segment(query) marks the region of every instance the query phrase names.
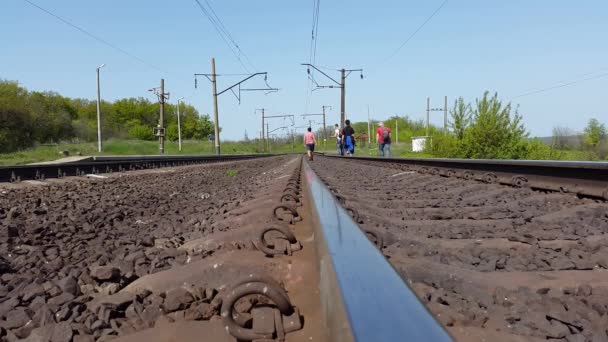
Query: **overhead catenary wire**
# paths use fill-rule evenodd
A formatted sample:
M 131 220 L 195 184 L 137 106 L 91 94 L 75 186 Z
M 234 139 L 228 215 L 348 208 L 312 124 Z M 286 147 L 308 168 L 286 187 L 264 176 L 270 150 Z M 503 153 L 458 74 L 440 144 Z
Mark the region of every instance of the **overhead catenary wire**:
M 314 65 L 316 61 L 317 48 L 318 34 L 319 18 L 320 10 L 320 0 L 313 0 L 312 24 L 311 31 L 311 38 L 309 52 L 309 63 Z M 306 91 L 305 98 L 306 96 L 304 112 L 307 112 L 310 104 L 312 93 L 313 84 L 317 84 L 314 78 L 314 69 L 313 72 L 308 75 L 306 86 Z
M 210 3 L 206 0 L 205 1 L 209 8 L 207 8 L 202 4 L 200 0 L 195 0 L 200 9 L 210 22 L 220 37 L 228 47 L 232 53 L 241 65 L 246 72 L 251 73 L 250 69 L 246 66 L 241 57 L 242 55 L 245 59 L 249 60 L 249 59 L 229 33 L 225 25 L 221 21 L 212 8 Z M 250 61 L 249 62 L 254 70 L 255 68 Z
M 519 94 L 510 98 L 510 100 L 522 97 L 528 96 L 545 92 L 560 88 L 567 87 L 579 83 L 597 79 L 601 78 L 608 77 L 608 72 L 600 74 L 575 80 L 558 82 L 558 84 L 551 86 L 533 90 Z M 586 75 L 595 74 L 593 73 L 588 73 Z
M 127 51 L 115 45 L 96 35 L 81 27 L 58 15 L 48 10 L 29 0 L 23 0 L 23 1 L 36 8 L 42 11 L 71 27 L 99 42 L 137 61 L 146 66 L 157 70 L 161 72 L 166 73 L 166 71 L 158 67 Z
M 247 54 L 241 49 L 239 45 L 232 36 L 223 22 L 214 10 L 212 5 L 209 0 L 205 0 L 205 2 L 208 6 L 211 12 L 211 13 L 219 24 L 219 25 L 222 30 L 222 32 L 224 32 L 228 38 L 234 45 L 238 51 L 245 59 L 249 65 L 250 66 L 251 66 L 254 71 L 258 71 L 257 70 L 256 66 L 252 63 Z
M 428 17 L 426 19 L 409 37 L 396 49 L 394 51 L 388 58 L 387 57 L 384 63 L 385 63 L 392 59 L 394 56 L 398 54 L 401 49 L 411 41 L 411 40 L 437 13 L 447 4 L 448 0 L 444 0 L 439 7 L 437 7 L 433 13 Z

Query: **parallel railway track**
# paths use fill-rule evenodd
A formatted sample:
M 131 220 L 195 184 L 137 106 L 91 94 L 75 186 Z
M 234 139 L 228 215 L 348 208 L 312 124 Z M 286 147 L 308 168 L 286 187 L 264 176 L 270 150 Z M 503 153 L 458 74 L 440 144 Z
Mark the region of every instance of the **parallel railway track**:
M 607 183 L 606 163 L 573 163 L 547 162 L 434 160 L 415 159 L 333 158 L 318 156 L 311 165 L 373 240 L 377 241 L 384 254 L 430 309 L 458 340 L 534 341 L 549 339 L 561 339 L 569 341 L 599 341 L 608 339 L 608 205 L 605 199 Z M 527 180 L 520 183 L 510 182 L 513 178 Z

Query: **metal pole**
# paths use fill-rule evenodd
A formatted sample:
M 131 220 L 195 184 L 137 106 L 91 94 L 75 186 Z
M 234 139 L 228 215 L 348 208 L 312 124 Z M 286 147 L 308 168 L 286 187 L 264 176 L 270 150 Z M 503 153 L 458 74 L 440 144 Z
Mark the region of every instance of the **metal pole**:
M 444 98 L 444 133 L 447 132 L 447 119 L 448 103 L 448 99 L 446 95 Z
M 270 147 L 269 132 L 268 134 L 269 130 L 268 124 L 266 124 L 266 144 L 269 146 L 267 146 L 268 148 L 269 153 L 270 151 Z
M 426 136 L 429 136 L 429 121 L 430 103 L 430 99 L 431 98 L 427 97 L 426 118 Z
M 215 145 L 215 154 L 220 156 L 220 141 L 218 112 L 217 93 L 216 72 L 215 63 L 215 59 L 211 57 L 212 79 L 213 104 L 214 106 L 214 123 Z
M 367 106 L 368 112 L 368 144 L 368 150 L 371 146 L 371 133 L 370 120 L 370 116 L 369 105 Z
M 182 149 L 182 145 L 181 130 L 180 111 L 180 102 L 183 98 L 177 100 L 177 114 L 178 132 L 178 149 L 181 153 Z
M 262 108 L 262 131 L 263 147 L 263 151 L 266 151 L 266 142 L 264 132 L 264 108 Z
M 100 70 L 105 64 L 100 65 L 102 66 L 97 67 L 96 72 L 97 70 L 97 128 L 98 148 L 98 152 L 102 152 L 103 150 L 102 142 L 101 121 L 101 112 L 100 105 L 101 107 L 100 86 Z
M 343 129 L 345 126 L 345 80 L 346 78 L 345 73 L 345 69 L 341 69 L 341 128 Z
M 398 144 L 398 121 L 396 118 L 395 122 L 396 134 L 395 133 L 396 140 L 396 144 Z
M 324 151 L 326 151 L 327 135 L 327 131 L 325 115 L 325 110 L 326 106 L 322 106 L 323 120 L 323 126 L 324 144 Z
M 164 126 L 164 108 L 165 100 L 164 83 L 164 79 L 161 79 L 160 92 L 160 112 L 159 125 L 160 131 L 161 133 L 159 137 L 160 149 L 160 154 L 164 154 L 164 134 L 163 130 Z

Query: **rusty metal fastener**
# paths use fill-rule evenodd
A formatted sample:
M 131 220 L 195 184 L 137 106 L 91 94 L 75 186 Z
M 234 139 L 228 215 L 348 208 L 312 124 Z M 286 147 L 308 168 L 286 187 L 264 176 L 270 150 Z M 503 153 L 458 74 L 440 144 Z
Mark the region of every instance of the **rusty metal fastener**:
M 281 201 L 293 201 L 297 203 L 301 202 L 300 201 L 299 197 L 295 194 L 291 192 L 286 192 L 288 193 L 284 193 L 281 197 Z
M 340 204 L 344 206 L 346 203 L 345 197 L 341 196 L 343 195 L 335 194 L 335 198 L 337 199 Z
M 498 179 L 498 177 L 493 173 L 485 173 L 482 178 L 484 182 L 491 183 L 495 183 Z
M 357 210 L 351 207 L 347 207 L 344 209 L 348 212 L 355 222 L 360 223 L 360 218 L 359 214 Z
M 263 229 L 260 234 L 259 240 L 259 244 L 258 248 L 264 253 L 269 256 L 281 254 L 285 254 L 284 250 L 275 249 L 276 245 L 268 242 L 265 237 L 266 233 L 274 231 L 279 233 L 283 236 L 277 238 L 287 240 L 290 244 L 295 244 L 298 242 L 295 236 L 291 230 L 287 227 L 276 224 L 270 226 Z
M 382 234 L 378 232 L 371 230 L 364 230 L 365 234 L 369 237 L 367 238 L 374 243 L 378 249 L 382 249 L 384 245 Z
M 284 218 L 280 217 L 277 212 L 277 210 L 282 209 L 283 209 L 289 212 L 292 216 L 293 220 L 294 220 L 299 217 L 299 215 L 296 209 L 290 206 L 288 206 L 283 204 L 277 206 L 273 209 L 273 213 L 274 217 L 281 221 L 285 221 Z
M 283 315 L 289 315 L 293 310 L 292 306 L 286 293 L 280 285 L 272 279 L 268 277 L 250 275 L 245 279 L 236 283 L 230 291 L 226 295 L 222 302 L 221 313 L 223 323 L 228 333 L 239 340 L 250 341 L 260 339 L 273 339 L 272 334 L 262 334 L 254 332 L 252 329 L 243 328 L 236 323 L 233 316 L 234 305 L 239 299 L 249 295 L 261 295 L 269 298 Z
M 527 178 L 517 175 L 518 176 L 513 176 L 511 180 L 511 184 L 516 187 L 521 187 L 519 188 L 526 186 L 528 182 Z
M 467 180 L 470 180 L 474 178 L 474 174 L 472 172 L 468 171 L 464 171 L 462 175 L 463 178 Z

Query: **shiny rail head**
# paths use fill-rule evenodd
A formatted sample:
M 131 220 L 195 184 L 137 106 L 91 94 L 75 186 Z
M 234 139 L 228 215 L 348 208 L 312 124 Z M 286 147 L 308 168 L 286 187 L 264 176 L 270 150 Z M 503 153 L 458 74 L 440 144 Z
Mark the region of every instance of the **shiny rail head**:
M 304 173 L 311 200 L 311 204 L 316 227 L 315 236 L 319 258 L 321 298 L 331 341 L 454 341 L 450 335 L 428 310 L 376 247 L 372 243 L 306 162 L 304 163 Z M 345 333 L 346 327 L 350 330 Z M 328 293 L 334 291 L 338 293 Z

